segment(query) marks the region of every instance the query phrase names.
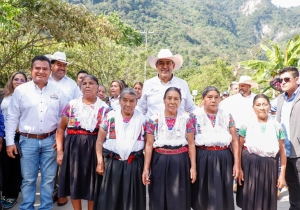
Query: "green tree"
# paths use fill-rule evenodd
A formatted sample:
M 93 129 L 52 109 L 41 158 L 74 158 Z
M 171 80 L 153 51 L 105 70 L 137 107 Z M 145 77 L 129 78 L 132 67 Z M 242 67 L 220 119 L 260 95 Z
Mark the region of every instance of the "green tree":
M 299 35 L 296 35 L 294 39 L 290 39 L 282 51 L 279 46 L 271 41 L 269 41 L 271 48 L 263 44 L 260 45 L 262 50 L 264 50 L 266 56 L 268 60 L 267 61 L 263 60 L 249 60 L 241 62 L 241 65 L 248 69 L 254 70 L 253 79 L 259 83 L 266 88 L 262 91 L 265 92 L 270 88 L 267 82 L 274 78 L 278 73 L 278 71 L 284 67 L 291 66 L 300 67 L 300 40 Z
M 0 30 L 0 76 L 2 85 L 7 81 L 12 72 L 18 70 L 27 69 L 33 56 L 39 54 L 48 54 L 47 46 L 56 46 L 56 48 L 71 48 L 77 45 L 86 46 L 91 45 L 100 51 L 105 48 L 107 42 L 112 41 L 124 45 L 135 46 L 140 45 L 142 40 L 140 35 L 128 25 L 123 23 L 119 18 L 115 12 L 112 16 L 103 15 L 97 16 L 93 14 L 82 5 L 73 5 L 56 0 L 43 0 L 39 1 L 31 0 L 20 0 L 13 6 L 16 8 L 23 8 L 21 13 L 12 19 L 21 26 L 15 30 Z M 80 54 L 85 54 L 85 51 Z

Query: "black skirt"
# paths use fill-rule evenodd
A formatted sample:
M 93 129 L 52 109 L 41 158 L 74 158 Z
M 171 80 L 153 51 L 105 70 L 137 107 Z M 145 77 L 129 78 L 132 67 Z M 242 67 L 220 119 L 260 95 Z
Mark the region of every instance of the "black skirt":
M 131 162 L 118 160 L 115 158 L 119 155 L 103 148 L 103 152 L 105 168 L 104 174 L 103 176 L 97 175 L 97 177 L 95 189 L 94 210 L 146 210 L 146 188 L 142 182 L 142 174 L 144 162 L 144 158 L 143 151 L 135 152 L 131 153 L 134 157 Z
M 207 150 L 201 149 L 197 147 L 197 178 L 196 182 L 192 186 L 192 206 L 194 210 L 234 210 L 233 185 L 233 178 L 232 174 L 233 168 L 233 157 L 231 151 L 228 149 L 216 151 Z
M 97 161 L 95 149 L 97 135 L 77 134 L 79 135 L 67 135 L 64 146 L 64 153 L 63 160 L 59 177 L 59 182 L 58 197 L 62 197 L 71 196 L 71 199 L 82 199 L 86 200 L 93 201 L 94 197 L 94 190 L 96 175 L 96 169 Z
M 277 182 L 278 164 L 277 159 L 269 157 L 262 157 L 252 153 L 251 155 L 245 148 L 242 152 L 242 166 L 244 174 L 244 181 L 242 186 L 238 186 L 236 195 L 236 199 L 237 205 L 244 210 L 277 210 Z
M 190 162 L 189 157 L 187 152 L 178 154 L 163 154 L 156 152 L 154 149 L 151 162 L 151 172 L 149 190 L 149 210 L 191 210 L 191 189 L 190 166 Z

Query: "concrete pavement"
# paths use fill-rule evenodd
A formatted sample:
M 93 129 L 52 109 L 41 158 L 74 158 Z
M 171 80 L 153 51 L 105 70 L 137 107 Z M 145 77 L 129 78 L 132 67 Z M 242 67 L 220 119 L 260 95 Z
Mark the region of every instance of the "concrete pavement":
M 278 205 L 277 210 L 288 210 L 289 208 L 289 197 L 287 189 L 284 188 L 281 193 L 280 199 L 278 201 Z M 61 207 L 57 206 L 57 203 L 54 203 L 53 208 L 53 210 L 73 210 L 72 205 L 69 197 L 69 202 L 64 206 Z M 40 181 L 40 177 L 38 177 L 37 187 L 38 187 L 36 195 L 36 199 L 35 206 L 37 210 L 40 203 L 40 196 L 39 191 Z M 10 210 L 18 210 L 19 208 L 19 206 L 22 201 L 22 197 L 21 193 L 20 193 L 17 204 Z M 82 202 L 83 206 L 83 210 L 87 210 L 87 202 L 85 201 Z M 240 210 L 240 208 L 239 207 L 235 207 L 235 210 Z M 148 195 L 147 197 L 147 203 L 148 201 Z M 235 195 L 234 196 L 235 198 Z

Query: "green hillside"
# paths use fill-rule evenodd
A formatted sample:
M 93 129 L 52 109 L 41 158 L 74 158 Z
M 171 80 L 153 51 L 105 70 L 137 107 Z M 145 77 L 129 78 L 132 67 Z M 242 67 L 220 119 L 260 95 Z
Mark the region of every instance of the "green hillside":
M 70 0 L 69 2 L 77 4 L 82 3 L 93 12 L 97 14 L 104 13 L 108 14 L 114 11 L 118 11 L 124 21 L 140 31 L 150 31 L 155 33 L 148 34 L 148 47 L 156 52 L 159 48 L 170 48 L 173 52 L 182 54 L 184 58 L 184 67 L 195 67 L 215 58 L 219 58 L 232 64 L 244 60 L 253 58 L 249 52 L 261 42 L 265 42 L 269 39 L 273 40 L 278 43 L 283 43 L 297 33 L 300 33 L 300 12 L 299 7 L 289 8 L 290 9 L 276 7 L 270 0 L 175 0 L 109 0 Z

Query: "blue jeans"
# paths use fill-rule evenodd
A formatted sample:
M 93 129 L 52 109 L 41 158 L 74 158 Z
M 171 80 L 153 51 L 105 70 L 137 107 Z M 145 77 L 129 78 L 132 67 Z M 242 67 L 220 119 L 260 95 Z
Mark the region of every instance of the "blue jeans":
M 41 210 L 49 210 L 53 208 L 52 195 L 54 187 L 54 180 L 56 173 L 57 168 L 56 157 L 56 151 L 53 149 L 55 134 L 43 140 L 34 139 L 21 136 L 20 139 L 20 143 L 22 154 L 22 156 L 20 160 L 21 164 L 21 170 L 23 179 L 22 184 L 22 194 L 23 200 L 20 206 L 20 210 L 35 210 L 34 205 L 36 197 L 36 182 L 38 175 L 39 169 L 41 174 L 40 197 L 41 204 L 38 209 Z

